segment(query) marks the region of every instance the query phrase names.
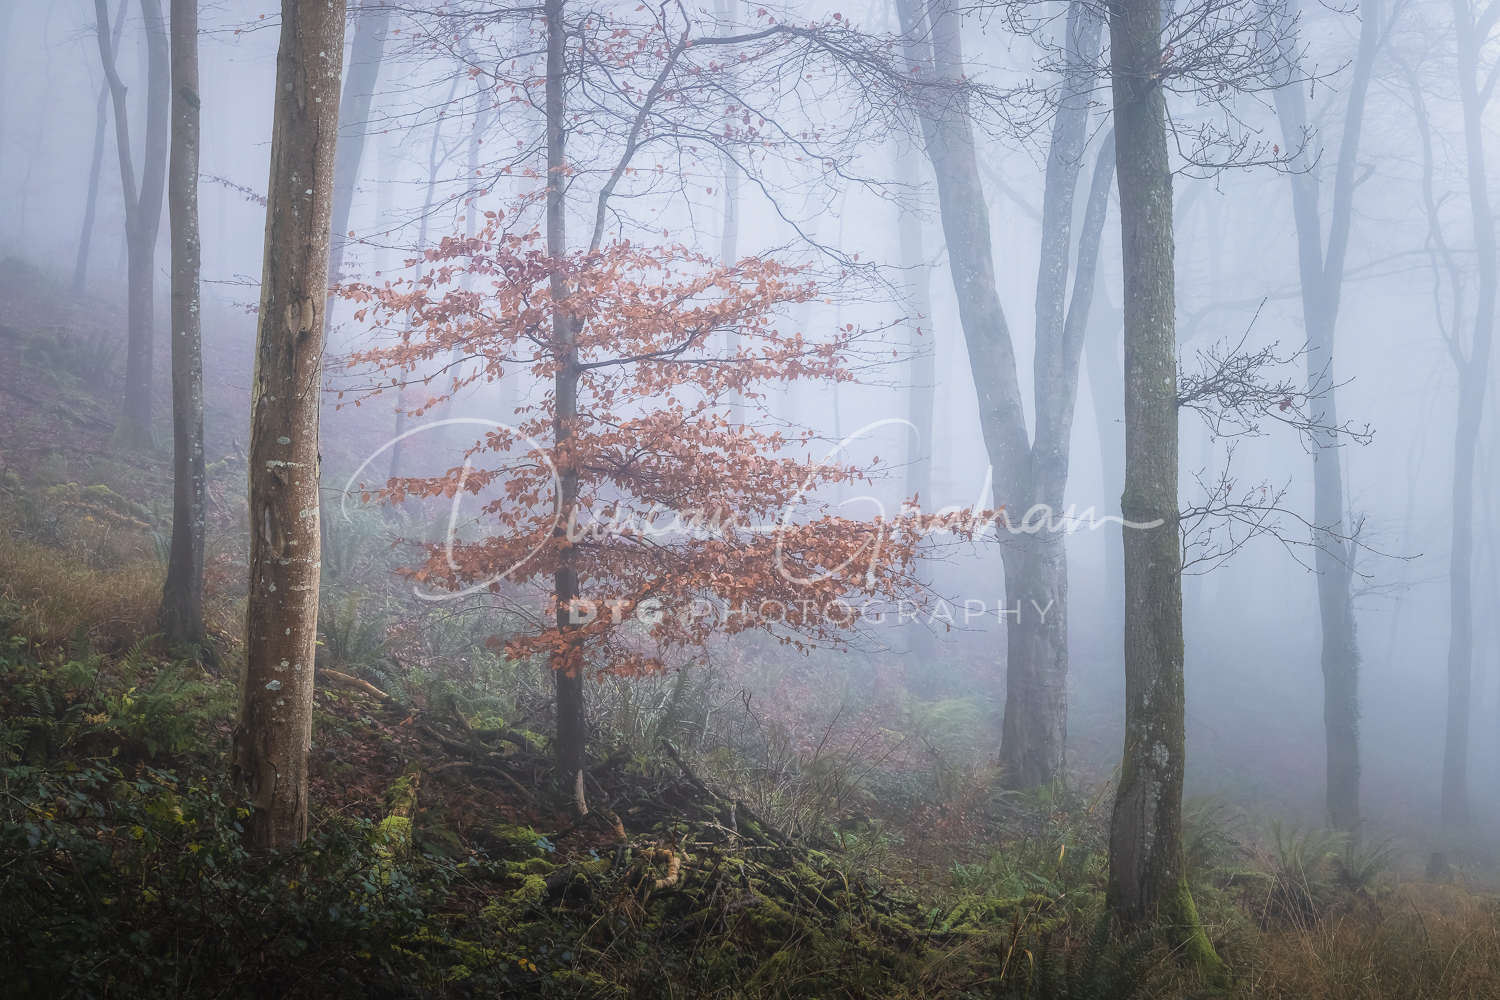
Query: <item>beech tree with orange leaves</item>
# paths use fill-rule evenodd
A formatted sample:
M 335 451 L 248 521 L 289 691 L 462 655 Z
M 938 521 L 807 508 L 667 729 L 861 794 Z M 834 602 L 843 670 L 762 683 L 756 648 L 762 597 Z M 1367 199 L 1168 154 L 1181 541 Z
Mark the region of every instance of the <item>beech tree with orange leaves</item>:
M 366 494 L 399 501 L 411 496 L 460 499 L 496 488 L 471 521 L 482 533 L 427 543 L 425 563 L 408 570 L 416 582 L 439 595 L 478 589 L 547 592 L 555 610 L 553 627 L 509 640 L 508 656 L 545 658 L 556 674 L 558 718 L 557 771 L 570 779 L 584 764 L 583 676 L 591 669 L 635 676 L 664 668 L 661 650 L 701 647 L 712 635 L 759 629 L 787 642 L 833 642 L 861 620 L 861 602 L 910 590 L 916 525 L 902 519 L 859 521 L 830 515 L 816 499 L 817 488 L 858 477 L 854 468 L 804 458 L 799 437 L 729 422 L 729 400 L 759 401 L 766 384 L 800 379 L 849 380 L 842 358 L 856 332 L 849 327 L 820 342 L 777 329 L 776 310 L 817 293 L 797 268 L 753 257 L 728 267 L 684 248 L 639 248 L 628 243 L 555 256 L 536 245 L 537 235 L 505 233 L 494 213 L 475 239 L 449 238 L 427 255 L 432 267 L 420 282 L 347 289 L 376 327 L 410 326 L 395 344 L 359 353 L 353 360 L 404 378 L 456 353 L 461 366 L 451 389 L 498 378 L 515 366 L 555 386 L 544 402 L 477 440 L 463 466 L 436 477 L 395 480 Z M 712 354 L 715 333 L 736 331 L 738 351 L 733 357 Z
M 715 633 L 762 629 L 788 642 L 831 641 L 858 623 L 860 600 L 914 589 L 910 524 L 836 518 L 816 504 L 816 489 L 857 474 L 802 457 L 803 440 L 755 422 L 767 382 L 850 379 L 843 357 L 855 336 L 852 326 L 821 340 L 778 331 L 777 310 L 818 294 L 806 271 L 760 257 L 722 263 L 685 246 L 640 246 L 622 234 L 655 231 L 622 213 L 611 199 L 661 192 L 664 178 L 687 192 L 690 164 L 674 182 L 660 165 L 671 156 L 689 164 L 714 149 L 743 165 L 769 195 L 767 157 L 810 185 L 860 182 L 848 169 L 863 133 L 888 129 L 881 101 L 909 85 L 892 45 L 872 42 L 841 17 L 796 27 L 761 10 L 762 25 L 736 33 L 701 24 L 682 6 L 663 5 L 636 24 L 625 11 L 570 10 L 564 0 L 546 0 L 537 27 L 545 57 L 480 62 L 488 14 L 454 4 L 412 39 L 424 49 L 442 44 L 495 82 L 500 107 L 542 110 L 546 166 L 543 217 L 530 225 L 526 198 L 512 218 L 493 211 L 483 232 L 427 250 L 424 276 L 393 284 L 348 286 L 344 295 L 362 304 L 357 320 L 400 335 L 350 358 L 388 374 L 392 386 L 443 377 L 443 389 L 416 408 L 416 416 L 472 384 L 517 372 L 550 387 L 540 406 L 522 408 L 474 445 L 464 466 L 437 477 L 393 480 L 365 496 L 461 498 L 496 486 L 472 523 L 498 530 L 430 544 L 425 562 L 408 570 L 419 584 L 450 595 L 474 588 L 543 590 L 552 605 L 547 627 L 509 640 L 510 656 L 546 658 L 556 681 L 556 772 L 560 782 L 580 781 L 586 750 L 584 676 L 590 670 L 635 675 L 663 668 L 661 650 L 700 646 Z M 569 247 L 570 214 L 591 231 L 586 250 Z M 819 123 L 807 116 L 814 107 L 838 107 L 837 119 Z M 487 193 L 476 176 L 467 203 Z

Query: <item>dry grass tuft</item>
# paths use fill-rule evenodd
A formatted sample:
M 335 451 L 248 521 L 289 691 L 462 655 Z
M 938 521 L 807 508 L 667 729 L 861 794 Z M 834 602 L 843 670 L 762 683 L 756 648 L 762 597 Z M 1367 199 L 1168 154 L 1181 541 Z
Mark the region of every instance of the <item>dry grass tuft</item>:
M 104 570 L 94 568 L 76 554 L 36 544 L 0 531 L 0 622 L 8 636 L 17 635 L 39 644 L 58 645 L 81 633 L 86 634 L 96 649 L 112 652 L 155 630 L 165 569 L 155 561 L 144 557 Z
M 1500 909 L 1494 899 L 1477 897 L 1456 886 L 1409 882 L 1399 885 L 1392 895 L 1344 914 L 1333 914 L 1306 927 L 1272 930 L 1259 935 L 1255 968 L 1247 977 L 1250 996 L 1270 998 L 1315 998 L 1334 1000 L 1489 1000 L 1500 997 Z

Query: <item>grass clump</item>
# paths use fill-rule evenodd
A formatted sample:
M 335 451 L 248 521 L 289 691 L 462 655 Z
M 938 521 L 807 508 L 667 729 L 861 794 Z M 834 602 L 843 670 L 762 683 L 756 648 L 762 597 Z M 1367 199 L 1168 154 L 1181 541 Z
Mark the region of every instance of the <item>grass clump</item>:
M 0 624 L 9 635 L 20 635 L 30 642 L 60 646 L 74 636 L 83 635 L 102 649 L 121 649 L 155 628 L 164 577 L 164 567 L 153 559 L 141 557 L 101 571 L 76 554 L 44 546 L 0 532 Z
M 1500 916 L 1494 900 L 1478 897 L 1457 886 L 1407 882 L 1397 885 L 1383 901 L 1311 922 L 1271 928 L 1261 936 L 1245 980 L 1253 995 L 1277 1000 L 1312 997 L 1331 1000 L 1490 1000 L 1500 994 Z

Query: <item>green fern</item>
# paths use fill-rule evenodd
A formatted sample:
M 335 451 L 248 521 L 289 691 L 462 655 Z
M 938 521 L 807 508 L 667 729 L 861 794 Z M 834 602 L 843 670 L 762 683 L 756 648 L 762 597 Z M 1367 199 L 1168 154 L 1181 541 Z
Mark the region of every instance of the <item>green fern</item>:
M 144 688 L 131 687 L 117 691 L 105 699 L 105 713 L 108 717 L 107 727 L 119 734 L 128 745 L 144 747 L 149 755 L 186 752 L 201 740 L 200 729 L 222 716 L 230 709 L 231 694 L 227 685 L 216 685 L 200 677 L 191 676 L 199 669 L 180 661 L 162 670 Z
M 1113 918 L 1109 911 L 1101 908 L 1087 933 L 1072 941 L 1055 930 L 1040 931 L 1009 949 L 1009 961 L 996 984 L 995 996 L 1004 1000 L 1130 1000 L 1146 996 L 1163 976 L 1167 958 L 1160 929 L 1151 929 L 1120 939 L 1115 938 Z
M 1333 860 L 1336 880 L 1341 887 L 1360 896 L 1372 895 L 1379 891 L 1379 880 L 1393 865 L 1396 853 L 1393 837 L 1389 836 L 1367 846 L 1355 837 L 1345 835 L 1342 849 Z
M 1279 819 L 1271 823 L 1274 845 L 1275 868 L 1264 906 L 1264 916 L 1303 925 L 1312 923 L 1325 909 L 1334 888 L 1333 865 L 1336 837 L 1326 831 L 1294 829 L 1286 831 Z
M 146 636 L 137 641 L 111 669 L 105 658 L 88 650 L 86 642 L 77 638 L 70 644 L 71 657 L 59 654 L 50 659 L 39 659 L 24 642 L 14 642 L 0 662 L 0 705 L 6 709 L 0 727 L 0 760 L 7 764 L 22 761 L 43 766 L 76 751 L 91 754 L 99 752 L 98 740 L 153 755 L 186 751 L 198 744 L 202 727 L 229 711 L 232 694 L 229 683 L 212 683 L 183 661 L 147 677 L 146 656 L 156 636 Z

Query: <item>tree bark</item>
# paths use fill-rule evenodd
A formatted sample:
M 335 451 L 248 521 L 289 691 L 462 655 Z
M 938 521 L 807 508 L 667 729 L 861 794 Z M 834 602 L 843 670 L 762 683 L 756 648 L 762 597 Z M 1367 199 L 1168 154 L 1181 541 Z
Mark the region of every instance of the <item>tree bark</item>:
M 1485 396 L 1497 300 L 1497 248 L 1485 170 L 1483 114 L 1494 87 L 1493 74 L 1486 83 L 1480 83 L 1480 57 L 1500 11 L 1500 4 L 1492 3 L 1481 14 L 1466 0 L 1452 0 L 1456 38 L 1458 81 L 1463 114 L 1467 183 L 1478 273 L 1476 308 L 1468 356 L 1464 354 L 1457 327 L 1452 332 L 1450 346 L 1459 375 L 1459 394 L 1454 454 L 1450 572 L 1450 643 L 1448 661 L 1448 697 L 1441 808 L 1442 823 L 1447 826 L 1461 827 L 1469 824 L 1468 761 L 1473 648 L 1472 592 L 1474 457 Z
M 250 582 L 240 714 L 232 740 L 231 776 L 242 801 L 252 809 L 245 836 L 252 850 L 263 851 L 293 845 L 307 835 L 307 757 L 310 746 L 320 557 L 318 490 L 323 312 L 327 301 L 328 237 L 333 193 L 345 11 L 345 0 L 283 0 L 255 376 L 252 385 L 250 448 Z
M 84 215 L 72 286 L 74 297 L 81 297 L 86 294 L 87 272 L 91 241 L 96 215 L 98 190 L 101 177 L 110 103 L 111 89 L 107 77 L 98 97 L 94 142 Z M 110 43 L 112 57 L 117 58 L 125 17 L 129 4 L 128 0 L 123 0 L 116 15 Z
M 1333 209 L 1326 256 L 1323 247 L 1317 165 L 1307 152 L 1306 109 L 1300 83 L 1288 83 L 1273 91 L 1287 150 L 1300 149 L 1294 170 L 1289 173 L 1297 232 L 1302 302 L 1307 341 L 1307 380 L 1314 407 L 1313 420 L 1321 428 L 1337 426 L 1334 342 L 1352 214 L 1355 160 L 1358 154 L 1366 96 L 1380 36 L 1378 0 L 1364 0 L 1360 41 L 1351 83 L 1335 177 Z M 1336 433 L 1320 428 L 1312 433 L 1314 465 L 1314 538 L 1321 627 L 1326 749 L 1326 805 L 1329 822 L 1337 829 L 1352 830 L 1358 827 L 1360 770 L 1358 685 L 1360 659 L 1351 591 L 1353 550 L 1344 527 L 1341 452 Z M 1289 45 L 1295 45 L 1295 6 L 1285 11 Z
M 171 63 L 173 120 L 168 190 L 171 249 L 171 350 L 173 435 L 173 528 L 160 616 L 162 630 L 174 641 L 201 644 L 206 638 L 202 614 L 206 482 L 204 449 L 200 293 L 201 257 L 197 200 L 200 141 L 200 105 L 197 52 L 198 0 L 171 0 Z
M 547 151 L 546 234 L 548 254 L 559 258 L 567 253 L 565 193 L 568 178 L 565 151 L 566 129 L 564 87 L 566 69 L 564 0 L 545 0 L 544 9 L 547 37 L 547 62 L 545 92 L 546 143 Z M 587 735 L 584 692 L 584 674 L 581 647 L 570 644 L 553 657 L 556 701 L 555 769 L 558 780 L 569 782 L 584 767 Z M 578 417 L 577 405 L 578 371 L 574 322 L 564 306 L 570 290 L 561 274 L 552 277 L 554 355 L 558 360 L 555 388 L 554 438 L 562 453 L 573 435 Z M 557 629 L 565 636 L 577 630 L 570 620 L 573 603 L 579 596 L 578 577 L 567 549 L 566 524 L 578 493 L 578 473 L 564 457 L 557 462 L 559 526 L 555 531 L 564 546 L 554 578 Z
M 1182 846 L 1181 805 L 1185 758 L 1181 553 L 1178 536 L 1178 433 L 1172 180 L 1167 143 L 1165 95 L 1159 84 L 1162 57 L 1160 4 L 1155 0 L 1122 0 L 1110 8 L 1111 68 L 1124 285 L 1126 468 L 1122 512 L 1127 521 L 1155 526 L 1124 530 L 1126 711 L 1124 753 L 1111 825 L 1108 900 L 1117 917 L 1129 927 L 1155 922 L 1169 927 L 1190 960 L 1222 976 L 1222 966 L 1200 926 L 1188 887 Z

